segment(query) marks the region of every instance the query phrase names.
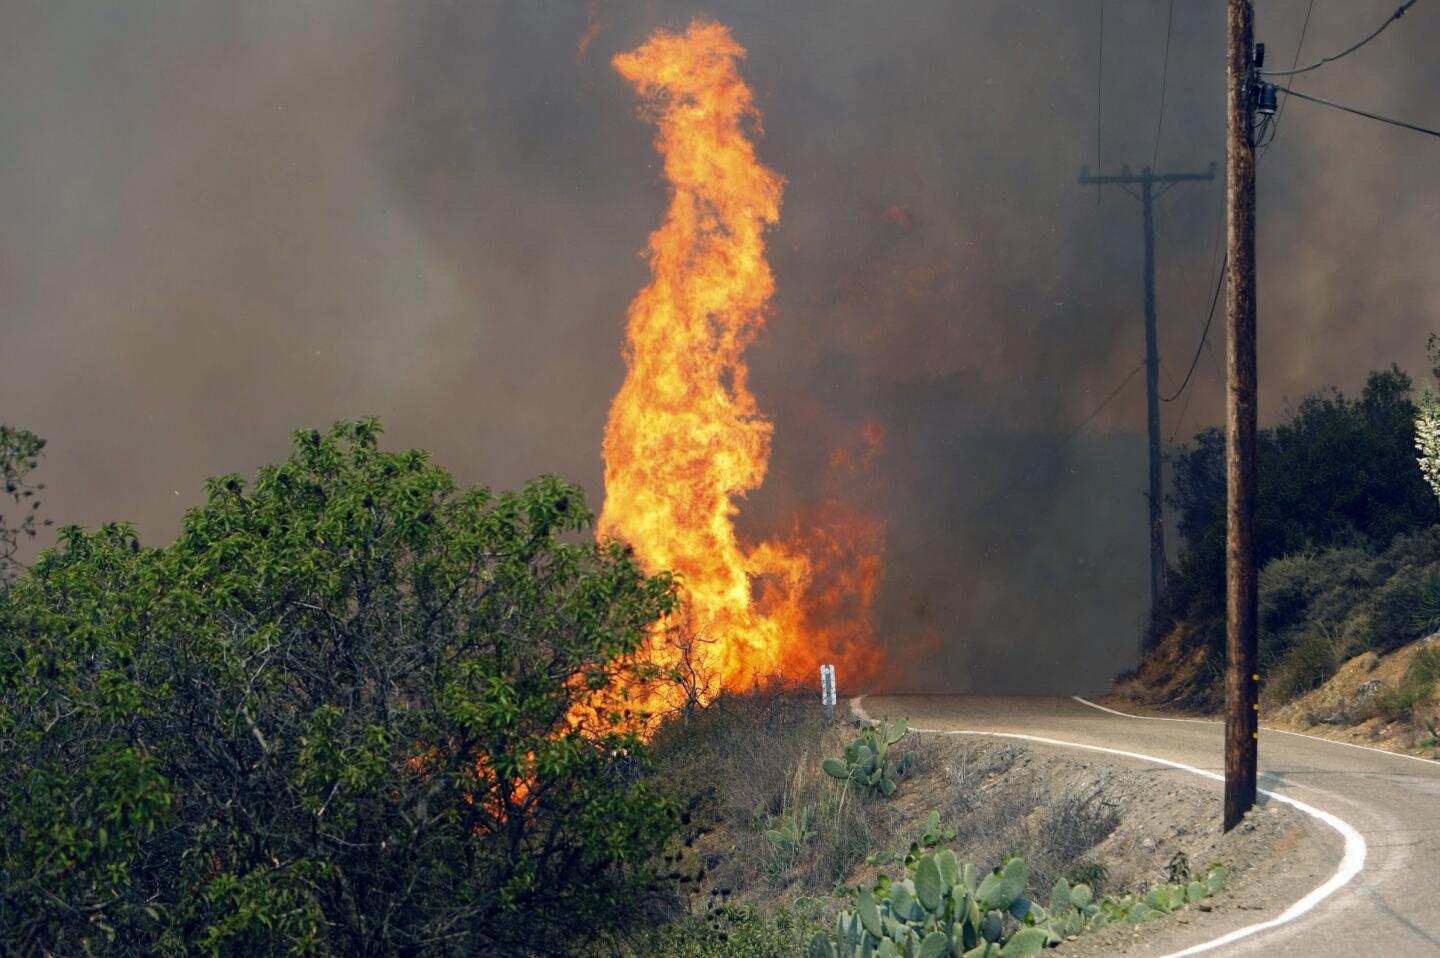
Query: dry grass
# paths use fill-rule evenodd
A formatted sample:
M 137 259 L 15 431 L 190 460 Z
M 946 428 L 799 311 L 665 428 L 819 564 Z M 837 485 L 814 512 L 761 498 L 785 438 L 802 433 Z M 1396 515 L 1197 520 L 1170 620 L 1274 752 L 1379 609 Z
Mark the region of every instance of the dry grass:
M 988 869 L 1014 853 L 1028 857 L 1037 888 L 1047 888 L 1114 830 L 1117 817 L 1094 790 L 1055 782 L 1030 764 L 1023 750 L 1009 746 L 912 733 L 896 748 L 915 757 L 894 798 L 877 797 L 829 778 L 819 768 L 825 755 L 838 755 L 859 732 L 854 723 L 825 723 L 820 707 L 796 696 L 726 696 L 713 706 L 663 730 L 656 740 L 657 773 L 665 786 L 689 795 L 698 836 L 691 846 L 706 878 L 688 886 L 697 905 L 713 899 L 765 906 L 787 905 L 802 897 L 826 897 L 837 888 L 872 881 L 880 871 L 896 872 L 895 859 L 921 838 L 931 809 L 959 833 L 948 844 L 963 858 Z M 799 842 L 772 842 L 766 831 L 804 831 Z
M 1437 684 L 1440 680 L 1440 648 L 1431 643 L 1418 649 L 1411 660 L 1403 682 L 1396 688 L 1386 690 L 1377 695 L 1374 701 L 1376 711 L 1390 721 L 1414 718 L 1421 707 L 1428 705 L 1433 701 Z
M 872 820 L 877 800 L 828 777 L 819 768 L 825 755 L 838 755 L 857 732 L 851 723 L 825 721 L 821 707 L 797 695 L 724 695 L 710 707 L 664 728 L 655 740 L 657 767 L 664 787 L 688 796 L 698 828 L 715 830 L 695 845 L 715 886 L 745 890 L 751 899 L 764 900 L 783 891 L 826 894 L 875 848 Z M 800 842 L 775 844 L 766 833 L 788 827 L 807 832 Z
M 949 843 L 960 857 L 988 869 L 1010 855 L 1024 855 L 1030 863 L 1033 887 L 1047 889 L 1114 830 L 1119 818 L 1095 788 L 1055 781 L 1032 770 L 1025 750 L 1013 746 L 930 737 L 934 756 L 927 795 L 945 823 L 957 829 L 957 837 Z

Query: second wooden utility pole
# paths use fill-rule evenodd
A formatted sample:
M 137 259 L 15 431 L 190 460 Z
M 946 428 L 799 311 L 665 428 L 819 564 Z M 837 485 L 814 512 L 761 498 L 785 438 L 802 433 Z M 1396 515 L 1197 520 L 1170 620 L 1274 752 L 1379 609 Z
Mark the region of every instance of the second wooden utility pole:
M 1155 174 L 1150 167 L 1145 167 L 1138 176 L 1131 174 L 1129 167 L 1122 167 L 1120 174 L 1091 176 L 1087 167 L 1083 167 L 1077 181 L 1084 185 L 1118 185 L 1124 188 L 1134 185 L 1140 186 L 1145 254 L 1144 269 L 1144 291 L 1147 382 L 1147 414 L 1149 461 L 1148 505 L 1149 515 L 1151 606 L 1152 614 L 1164 594 L 1167 565 L 1164 545 L 1162 459 L 1158 386 L 1159 366 L 1157 335 L 1153 201 L 1178 183 L 1214 180 L 1216 168 L 1213 162 L 1206 173 Z
M 1257 372 L 1256 349 L 1255 152 L 1252 133 L 1258 63 L 1253 43 L 1253 6 L 1251 0 L 1228 0 L 1227 154 L 1226 169 L 1228 276 L 1227 297 L 1227 599 L 1224 830 L 1235 827 L 1256 801 L 1258 740 L 1257 575 L 1255 561 L 1255 523 L 1257 492 Z

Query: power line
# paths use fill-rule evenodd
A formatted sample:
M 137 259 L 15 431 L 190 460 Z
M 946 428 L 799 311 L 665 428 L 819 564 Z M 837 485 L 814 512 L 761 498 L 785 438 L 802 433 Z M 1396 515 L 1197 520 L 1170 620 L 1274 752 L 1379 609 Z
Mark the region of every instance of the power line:
M 1212 324 L 1220 291 L 1222 287 L 1228 263 L 1228 253 L 1222 262 L 1209 313 L 1199 344 L 1183 382 L 1178 390 L 1173 394 L 1167 397 L 1161 397 L 1162 402 L 1171 402 L 1178 398 L 1190 382 L 1208 338 L 1208 334 Z
M 1220 195 L 1220 201 L 1217 205 L 1214 239 L 1212 245 L 1212 258 L 1210 268 L 1213 276 L 1220 256 L 1221 238 L 1224 232 L 1226 208 L 1225 196 L 1223 190 Z M 1202 340 L 1216 375 L 1223 385 L 1226 375 L 1214 353 L 1211 342 L 1207 338 Z
M 1182 407 L 1175 426 L 1167 440 L 1167 444 L 1172 446 L 1183 425 L 1188 408 L 1195 392 L 1192 390 L 1186 393 L 1186 399 Z
M 1166 39 L 1160 96 L 1160 103 L 1151 168 L 1158 169 L 1158 151 L 1161 139 L 1168 77 L 1168 61 L 1170 52 L 1171 30 L 1173 23 L 1174 0 L 1170 0 L 1167 26 Z M 1097 170 L 1099 168 L 1097 158 Z
M 1097 162 L 1096 167 L 1097 171 L 1103 170 L 1102 157 L 1103 80 L 1104 26 L 1104 20 L 1105 0 L 1099 0 L 1099 41 L 1097 59 L 1097 116 L 1096 127 L 1097 133 L 1096 144 Z M 1101 202 L 1102 188 L 1097 183 L 1097 205 Z
M 1146 361 L 1142 360 L 1138 365 L 1131 370 L 1115 388 L 1105 398 L 1101 403 L 1066 435 L 1061 442 L 1069 442 L 1112 401 L 1121 393 L 1128 384 L 1146 365 Z
M 1325 58 L 1305 68 L 1296 68 L 1314 9 L 1314 0 L 1310 0 L 1299 36 L 1291 70 L 1285 71 L 1259 71 L 1263 76 L 1291 76 L 1307 72 L 1348 55 L 1372 40 L 1419 0 L 1410 0 L 1402 5 L 1375 31 L 1349 48 L 1335 55 Z M 1270 137 L 1263 145 L 1257 161 L 1263 156 L 1278 130 L 1278 124 L 1290 95 L 1386 123 L 1429 135 L 1440 137 L 1439 131 L 1350 107 L 1278 85 L 1274 87 L 1287 95 L 1287 99 L 1281 102 L 1279 110 L 1270 123 Z M 1211 327 L 1228 260 L 1227 253 L 1227 261 L 1222 264 L 1205 329 L 1190 368 L 1179 390 L 1170 396 L 1161 398 L 1165 402 L 1172 402 L 1184 392 L 1190 382 L 1201 352 L 1209 345 L 1208 332 Z M 1188 396 L 1168 442 L 1173 442 L 1183 423 L 1190 401 Z M 1163 107 L 1163 82 L 1162 78 L 1162 111 Z
M 1342 58 L 1356 51 L 1379 35 L 1392 23 L 1404 15 L 1418 0 L 1407 0 L 1395 12 L 1372 33 L 1340 53 L 1324 58 L 1304 68 L 1292 69 L 1288 71 L 1258 71 L 1263 76 L 1288 76 L 1305 73 Z
M 1292 61 L 1292 72 L 1298 62 L 1308 30 L 1308 26 L 1313 12 L 1315 0 L 1309 0 L 1307 11 L 1298 39 L 1294 57 Z M 1274 120 L 1277 127 L 1285 109 L 1288 99 L 1281 102 Z
M 1218 302 L 1218 295 L 1223 280 L 1226 263 L 1222 262 L 1220 274 L 1217 278 L 1215 291 L 1205 329 L 1194 361 L 1198 361 L 1199 352 L 1209 347 L 1208 331 L 1213 322 L 1214 311 Z M 1314 7 L 1314 0 L 1310 0 L 1298 39 L 1292 63 L 1292 72 L 1298 62 L 1308 30 Z M 1256 160 L 1257 164 L 1263 157 L 1278 131 L 1278 125 L 1289 97 L 1281 103 L 1279 109 L 1272 122 L 1270 139 L 1261 150 Z M 1184 421 L 1193 393 L 1187 395 L 1176 424 L 1167 443 L 1172 443 L 1179 432 Z M 1164 401 L 1169 402 L 1177 398 L 1186 387 L 1182 385 L 1181 389 Z M 1218 250 L 1219 228 L 1217 224 L 1215 249 Z M 1214 267 L 1215 250 L 1212 251 L 1212 270 Z M 1191 376 L 1187 373 L 1186 384 L 1190 381 Z M 1191 374 L 1196 363 L 1192 361 Z
M 1225 205 L 1222 198 L 1217 213 L 1211 264 L 1210 268 L 1213 274 L 1219 257 L 1220 239 L 1224 222 Z M 1194 396 L 1194 389 L 1190 389 L 1185 395 L 1185 400 L 1175 425 L 1167 441 L 1167 445 L 1173 444 L 1183 426 L 1189 407 Z M 1226 377 L 1216 358 L 1208 334 L 1201 337 L 1201 346 L 1208 355 L 1218 378 L 1223 385 Z M 1222 261 L 1220 265 L 1222 280 L 1223 278 L 1225 265 Z M 1212 318 L 1215 305 L 1212 301 L 1211 312 Z M 1211 320 L 1207 320 L 1207 329 Z
M 1298 64 L 1299 59 L 1308 30 L 1308 26 L 1313 13 L 1315 0 L 1310 0 L 1297 43 L 1295 54 L 1292 60 L 1292 71 Z M 1288 97 L 1281 101 L 1271 124 L 1272 130 L 1270 141 L 1265 144 L 1257 155 L 1256 159 L 1257 165 L 1268 150 L 1278 133 L 1279 124 L 1288 102 Z
M 1423 127 L 1393 118 L 1346 106 L 1335 102 L 1277 85 L 1276 89 L 1299 98 L 1399 127 L 1409 129 L 1423 134 L 1440 137 L 1440 130 Z
M 1183 426 L 1189 406 L 1195 394 L 1193 387 L 1185 395 L 1185 401 L 1182 405 L 1179 416 L 1173 429 L 1167 440 L 1167 445 L 1172 445 L 1180 432 Z M 1203 347 L 1210 355 L 1212 362 L 1216 364 L 1216 372 L 1223 385 L 1225 381 L 1225 375 L 1220 369 L 1216 361 L 1207 336 L 1202 338 L 1201 343 Z

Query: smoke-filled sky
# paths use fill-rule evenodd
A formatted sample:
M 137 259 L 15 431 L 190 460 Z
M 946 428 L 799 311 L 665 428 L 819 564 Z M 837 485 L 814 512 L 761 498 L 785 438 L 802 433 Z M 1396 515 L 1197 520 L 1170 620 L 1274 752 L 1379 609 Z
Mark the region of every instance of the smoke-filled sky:
M 776 425 L 771 477 L 744 507 L 743 525 L 760 537 L 822 487 L 889 523 L 886 577 L 877 612 L 882 642 L 929 644 L 894 664 L 897 688 L 1092 692 L 1130 660 L 1147 599 L 1141 375 L 1072 441 L 1064 439 L 1143 357 L 1140 205 L 1123 192 L 1076 185 L 1080 165 L 1145 167 L 1155 154 L 1168 2 L 1108 0 L 1097 142 L 1098 0 L 867 2 L 475 2 L 344 0 L 212 2 L 5 0 L 0 11 L 0 420 L 46 435 L 46 512 L 61 523 L 132 519 L 151 544 L 170 539 L 211 474 L 247 472 L 286 455 L 290 430 L 373 413 L 384 418 L 390 446 L 426 446 L 464 482 L 506 487 L 552 470 L 583 484 L 600 505 L 603 422 L 621 378 L 625 306 L 649 276 L 640 252 L 667 202 L 651 133 L 609 58 L 697 15 L 723 21 L 750 53 L 742 69 L 765 116 L 760 158 L 788 180 L 781 223 L 770 236 L 778 290 L 769 332 L 751 350 L 754 390 Z M 1324 384 L 1357 391 L 1367 371 L 1396 361 L 1419 374 L 1425 334 L 1440 327 L 1440 146 L 1432 139 L 1294 99 L 1259 167 L 1262 419 Z M 1160 170 L 1202 170 L 1224 155 L 1224 4 L 1175 2 L 1157 160 Z M 1440 3 L 1423 2 L 1361 52 L 1296 80 L 1304 91 L 1434 127 L 1440 122 Z M 1186 374 L 1214 285 L 1221 196 L 1221 181 L 1176 187 L 1156 207 L 1163 389 Z M 1301 63 L 1346 47 L 1389 15 L 1395 0 L 1315 0 Z M 1224 324 L 1219 318 L 1183 424 L 1175 403 L 1163 409 L 1167 437 L 1220 419 Z M 1261 0 L 1257 28 L 1274 68 L 1291 64 L 1309 0 Z M 838 448 L 862 457 L 867 422 L 887 435 L 868 475 L 854 479 L 832 463 Z

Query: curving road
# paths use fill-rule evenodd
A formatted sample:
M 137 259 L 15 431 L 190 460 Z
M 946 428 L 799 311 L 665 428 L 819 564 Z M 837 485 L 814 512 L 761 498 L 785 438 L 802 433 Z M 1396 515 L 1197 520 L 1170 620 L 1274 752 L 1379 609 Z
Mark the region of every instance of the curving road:
M 1261 731 L 1259 786 L 1329 820 L 1316 831 L 1331 835 L 1329 879 L 1323 887 L 1297 883 L 1284 914 L 1234 915 L 1176 929 L 1153 955 L 1207 954 L 1277 958 L 1352 958 L 1357 955 L 1391 958 L 1440 958 L 1440 763 L 1278 731 Z M 1199 772 L 1223 774 L 1222 726 L 1210 721 L 1158 719 L 1121 715 L 1072 699 L 952 696 L 871 696 L 851 701 L 859 714 L 908 716 L 913 728 L 951 732 L 965 731 L 1034 738 L 1110 751 L 1113 764 L 1146 765 L 1164 775 L 1192 776 Z M 1168 763 L 1158 770 L 1147 756 Z M 1220 785 L 1215 781 L 1218 826 Z

